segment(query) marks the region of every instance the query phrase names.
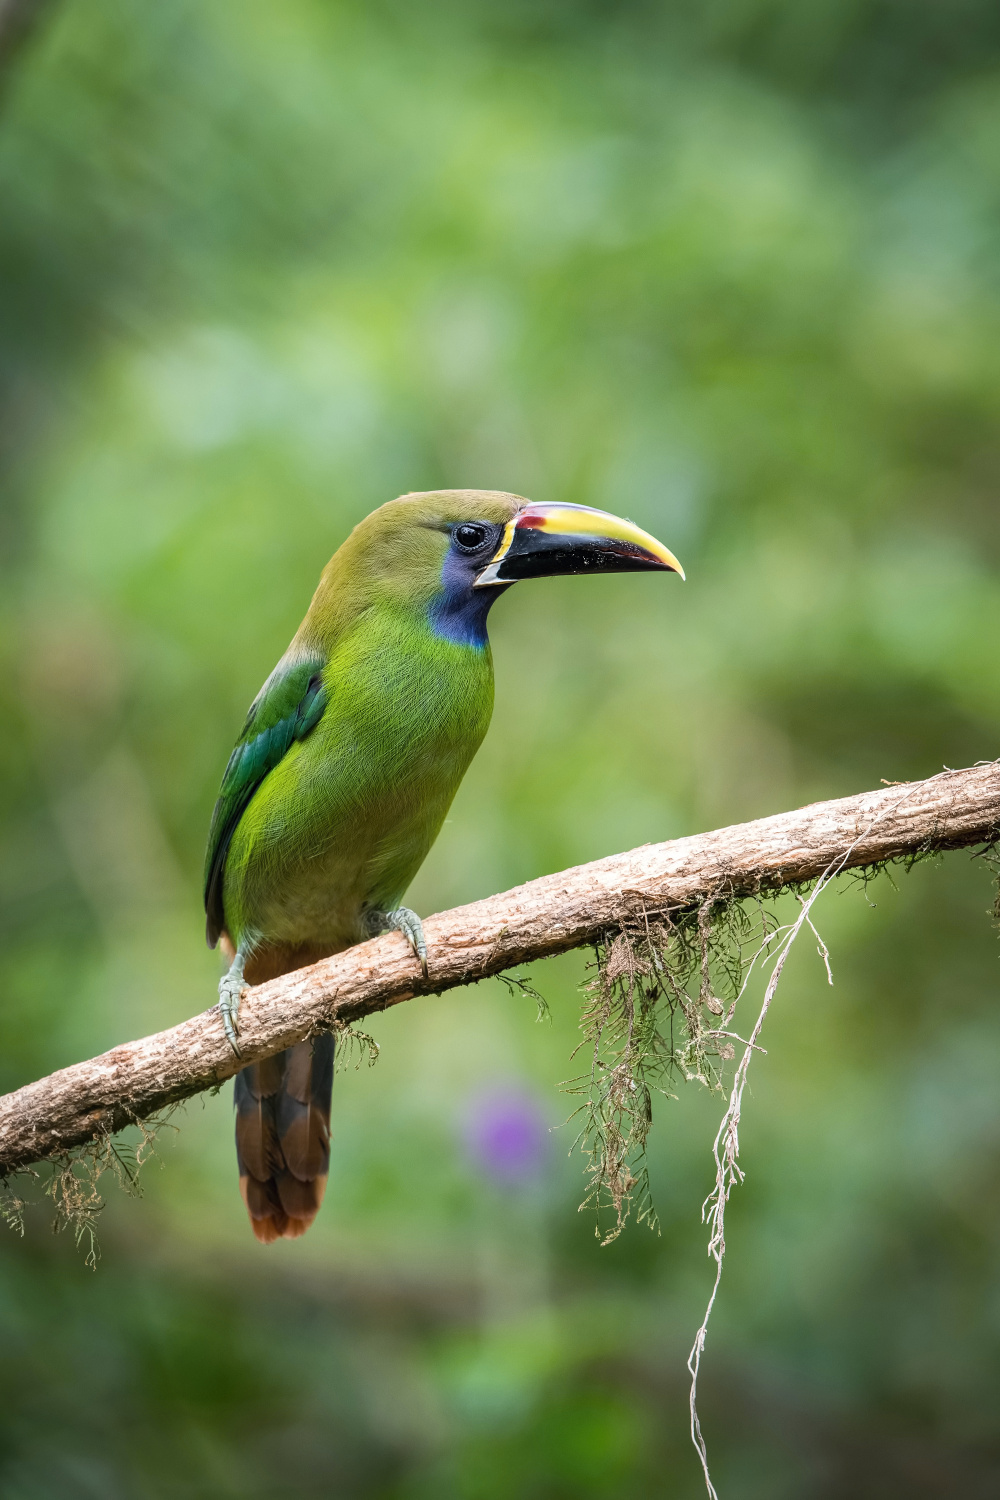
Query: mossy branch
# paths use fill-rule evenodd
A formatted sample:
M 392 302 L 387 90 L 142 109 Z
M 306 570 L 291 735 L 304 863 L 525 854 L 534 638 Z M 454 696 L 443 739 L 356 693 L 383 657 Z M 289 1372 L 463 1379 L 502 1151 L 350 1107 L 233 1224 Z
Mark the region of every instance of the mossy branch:
M 1000 832 L 1000 762 L 991 762 L 917 782 L 891 785 L 861 795 L 816 804 L 777 816 L 630 851 L 530 882 L 510 891 L 427 919 L 428 976 L 424 979 L 405 939 L 392 933 L 246 992 L 241 1013 L 243 1059 L 236 1060 L 224 1038 L 216 1006 L 173 1028 L 59 1071 L 0 1098 L 0 1177 L 100 1140 L 187 1097 L 217 1087 L 242 1066 L 324 1029 L 347 1027 L 367 1015 L 423 994 L 442 992 L 572 948 L 613 944 L 615 934 L 658 923 L 647 959 L 652 966 L 663 940 L 682 941 L 683 917 L 717 903 L 801 888 L 831 869 L 867 869 L 895 860 L 910 861 L 935 851 L 995 843 Z M 696 1044 L 690 1066 L 702 1067 L 710 1053 Z M 716 1016 L 709 987 L 698 1001 Z

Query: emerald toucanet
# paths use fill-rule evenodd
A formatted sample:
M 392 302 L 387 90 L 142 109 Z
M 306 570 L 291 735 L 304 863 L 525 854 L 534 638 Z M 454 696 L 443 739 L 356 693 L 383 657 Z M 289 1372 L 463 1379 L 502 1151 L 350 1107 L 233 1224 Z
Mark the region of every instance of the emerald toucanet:
M 238 1003 L 243 988 L 305 965 L 389 929 L 405 934 L 426 972 L 427 956 L 420 919 L 399 902 L 438 833 L 457 788 L 489 725 L 493 702 L 493 669 L 485 622 L 494 599 L 516 580 L 566 574 L 683 569 L 668 549 L 631 523 L 589 507 L 533 503 L 502 492 L 460 490 L 410 494 L 384 505 L 359 524 L 329 562 L 294 640 L 254 700 L 226 770 L 211 824 L 204 882 L 208 942 L 222 947 L 232 964 L 220 984 L 220 1013 L 227 1037 L 238 1052 Z M 236 1135 L 241 1187 L 255 1235 L 264 1242 L 302 1234 L 318 1212 L 328 1169 L 334 1039 L 327 1034 L 244 1069 L 236 1079 Z

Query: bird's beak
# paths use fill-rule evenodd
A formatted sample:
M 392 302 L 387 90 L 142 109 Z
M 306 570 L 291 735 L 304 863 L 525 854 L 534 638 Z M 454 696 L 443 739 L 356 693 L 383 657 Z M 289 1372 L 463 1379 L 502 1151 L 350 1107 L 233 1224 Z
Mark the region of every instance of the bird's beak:
M 507 525 L 497 552 L 475 580 L 475 587 L 505 584 L 519 579 L 602 572 L 669 570 L 685 577 L 681 564 L 665 546 L 633 523 L 597 509 L 560 503 L 524 506 Z

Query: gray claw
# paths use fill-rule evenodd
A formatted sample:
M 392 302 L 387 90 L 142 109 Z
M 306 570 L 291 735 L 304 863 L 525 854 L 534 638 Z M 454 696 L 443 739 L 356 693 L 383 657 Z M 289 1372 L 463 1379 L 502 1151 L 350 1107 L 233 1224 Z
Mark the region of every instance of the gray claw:
M 235 975 L 230 971 L 221 980 L 219 986 L 219 1008 L 224 1032 L 236 1056 L 242 1056 L 238 1040 L 239 1029 L 238 1018 L 241 997 L 245 984 L 242 974 Z
M 415 912 L 408 908 L 402 907 L 380 914 L 382 931 L 398 931 L 404 935 L 410 943 L 419 959 L 424 977 L 428 975 L 427 948 L 421 920 Z

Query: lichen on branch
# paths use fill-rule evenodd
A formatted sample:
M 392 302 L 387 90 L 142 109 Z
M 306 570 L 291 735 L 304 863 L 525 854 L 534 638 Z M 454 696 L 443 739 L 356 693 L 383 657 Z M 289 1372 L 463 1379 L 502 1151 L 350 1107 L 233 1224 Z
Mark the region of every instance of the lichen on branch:
M 594 974 L 584 987 L 583 1038 L 573 1056 L 584 1056 L 589 1069 L 562 1086 L 567 1093 L 584 1097 L 574 1116 L 580 1122 L 576 1142 L 586 1157 L 587 1191 L 579 1208 L 595 1211 L 597 1236 L 605 1246 L 620 1235 L 634 1206 L 637 1221 L 659 1229 L 646 1164 L 646 1144 L 652 1124 L 654 1095 L 670 1098 L 678 1081 L 696 1082 L 716 1092 L 723 1087 L 723 1069 L 743 1039 L 733 1029 L 737 1002 L 742 994 L 748 967 L 769 945 L 779 930 L 777 916 L 758 898 L 737 899 L 719 889 L 692 906 L 651 912 L 643 900 L 595 945 Z M 612 1225 L 602 1228 L 602 1216 L 610 1209 Z

